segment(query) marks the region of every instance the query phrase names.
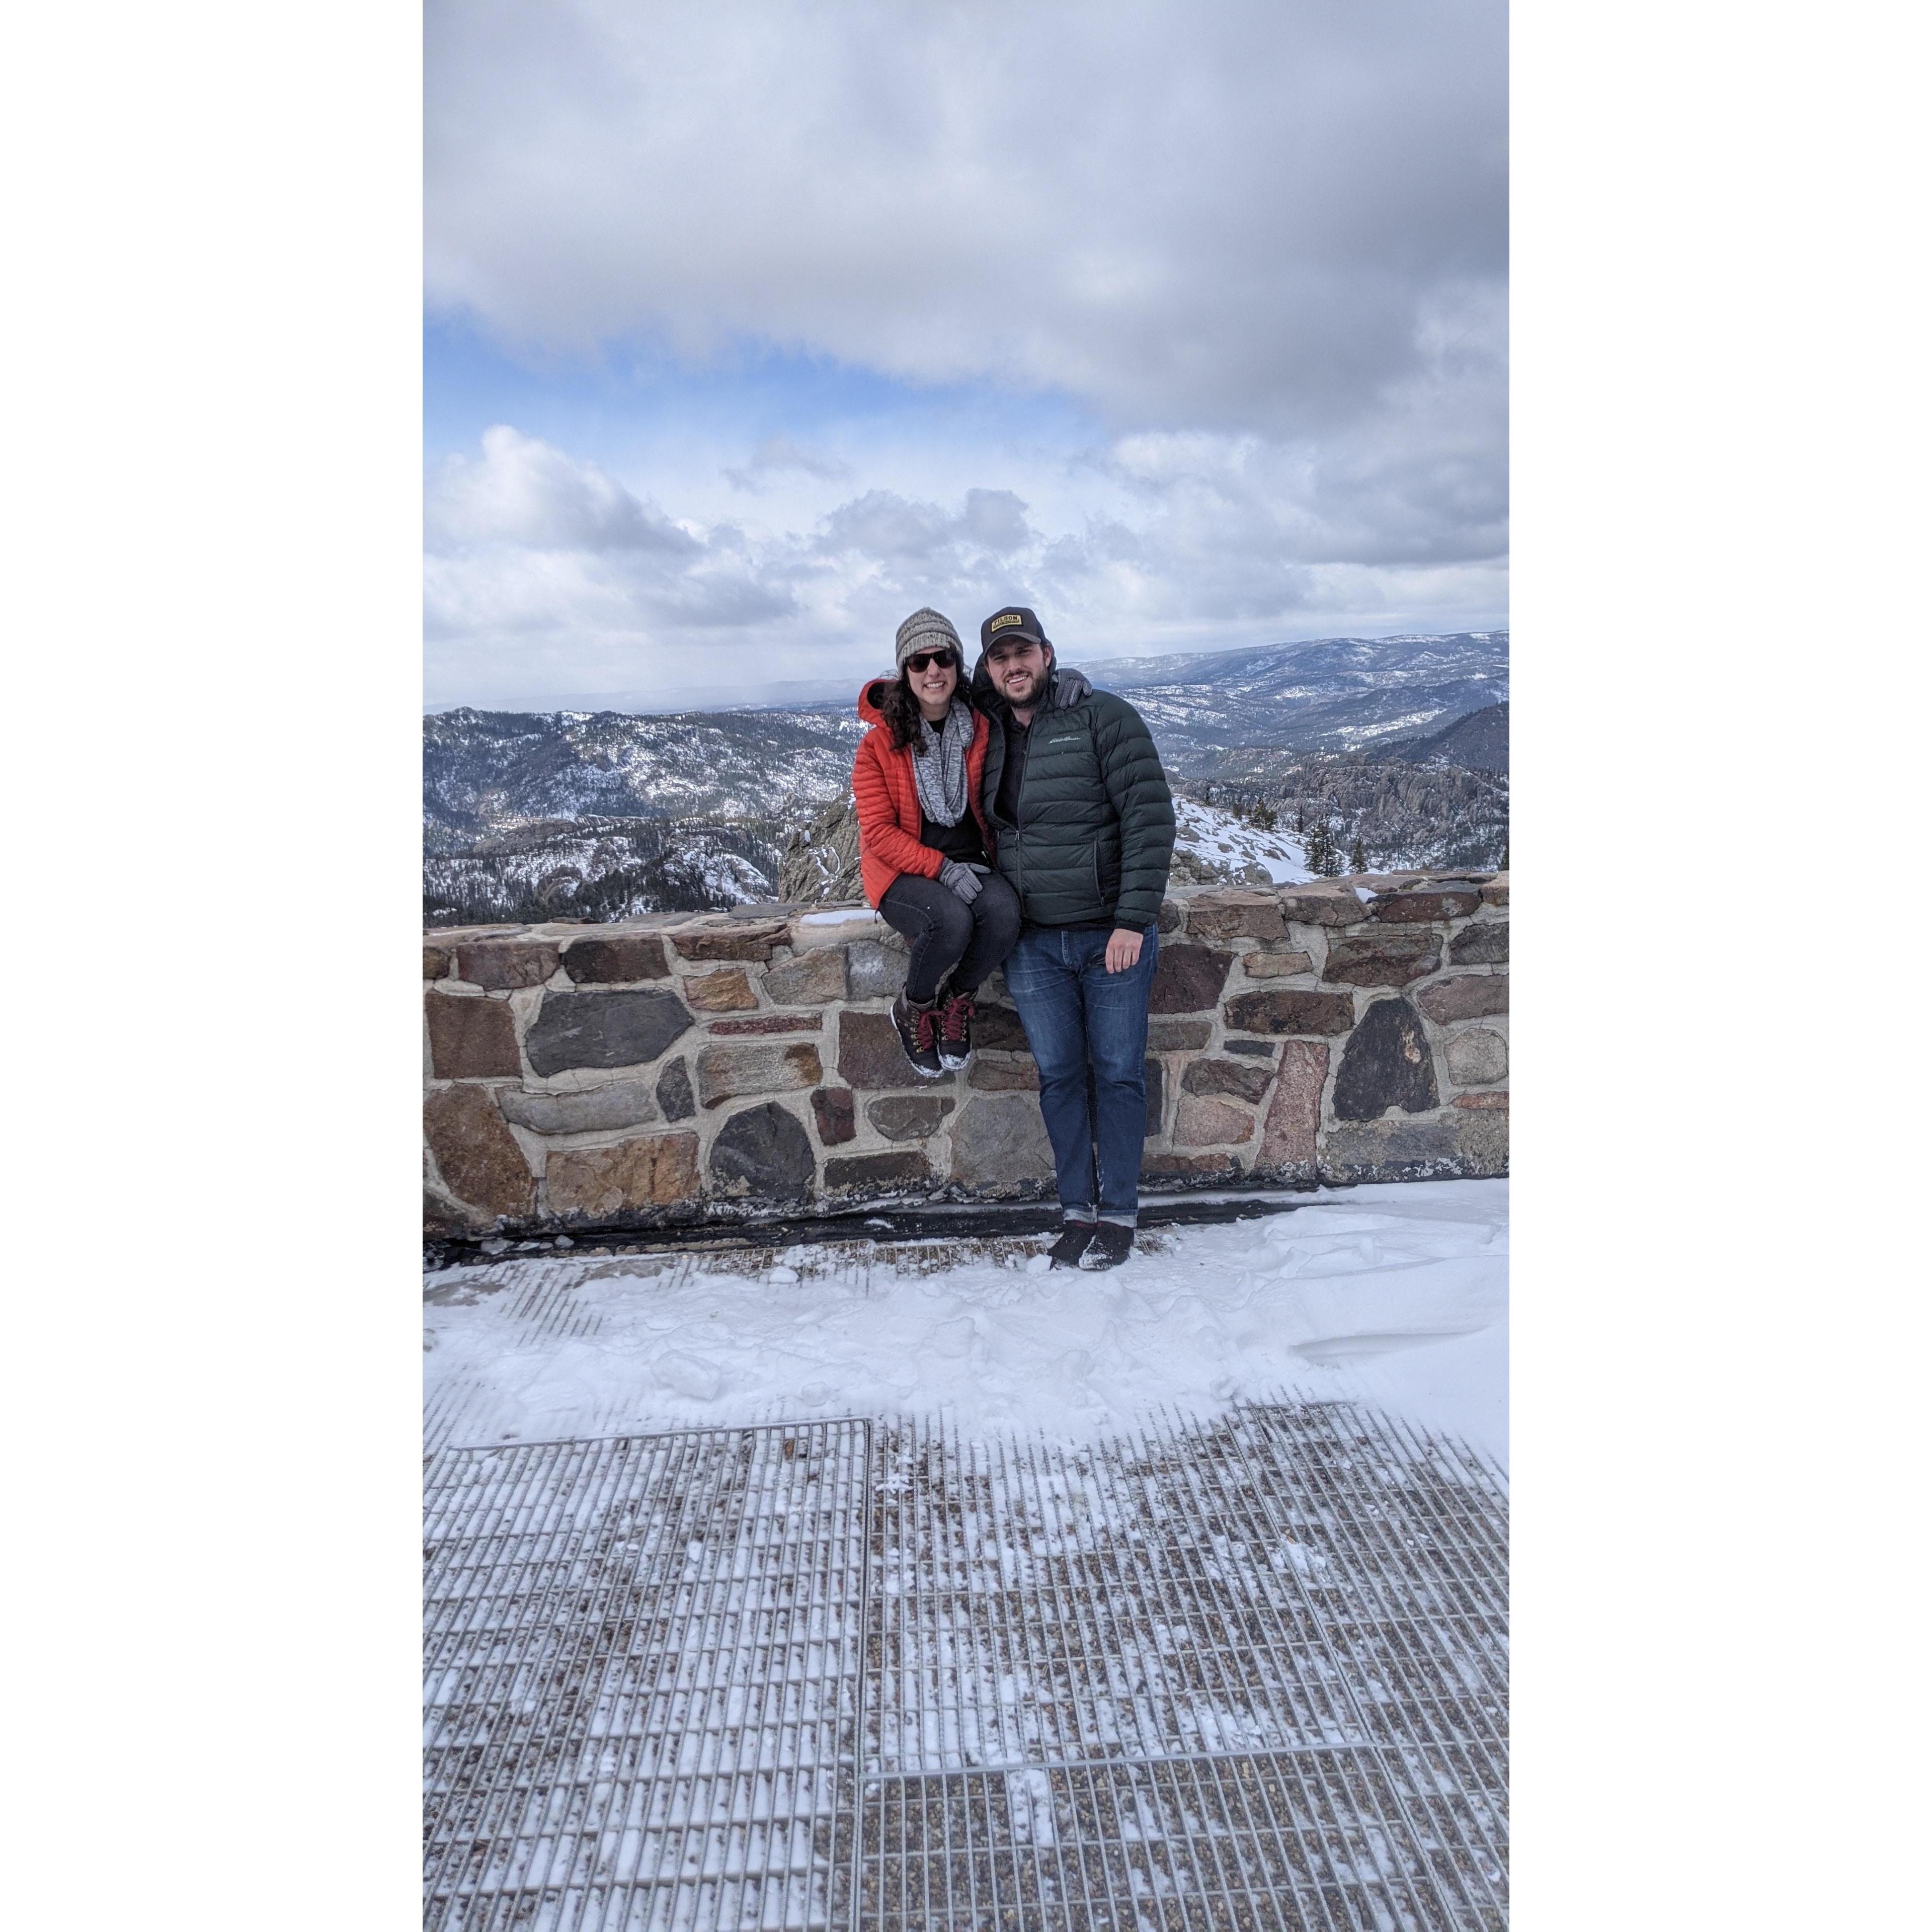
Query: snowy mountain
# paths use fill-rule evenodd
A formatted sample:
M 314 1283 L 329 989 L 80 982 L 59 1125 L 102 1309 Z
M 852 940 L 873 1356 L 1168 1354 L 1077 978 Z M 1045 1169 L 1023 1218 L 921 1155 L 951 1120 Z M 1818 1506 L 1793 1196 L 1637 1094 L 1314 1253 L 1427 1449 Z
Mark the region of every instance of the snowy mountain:
M 1338 638 L 1220 652 L 1084 662 L 1080 667 L 1097 685 L 1127 694 L 1148 720 L 1172 771 L 1193 776 L 1233 746 L 1266 746 L 1310 751 L 1354 752 L 1430 734 L 1467 713 L 1504 701 L 1508 695 L 1508 632 L 1497 632 L 1378 639 Z
M 850 706 L 838 710 L 752 711 L 636 716 L 612 712 L 511 713 L 458 710 L 424 718 L 424 826 L 433 832 L 466 837 L 528 824 L 596 816 L 645 819 L 787 815 L 807 812 L 847 787 L 861 726 Z
M 424 718 L 424 916 L 433 924 L 563 916 L 602 920 L 772 896 L 848 896 L 855 853 L 840 821 L 861 727 L 849 701 L 784 708 L 643 716 L 616 712 L 446 712 Z M 1359 838 L 1371 866 L 1498 864 L 1508 844 L 1508 633 L 1501 632 L 1369 640 L 1347 638 L 1177 656 L 1074 661 L 1098 686 L 1127 694 L 1148 720 L 1178 794 L 1186 793 L 1180 871 L 1202 878 L 1300 879 L 1317 868 L 1296 826 L 1327 827 L 1316 856 L 1351 856 Z M 1279 831 L 1250 820 L 1256 803 L 1273 810 Z

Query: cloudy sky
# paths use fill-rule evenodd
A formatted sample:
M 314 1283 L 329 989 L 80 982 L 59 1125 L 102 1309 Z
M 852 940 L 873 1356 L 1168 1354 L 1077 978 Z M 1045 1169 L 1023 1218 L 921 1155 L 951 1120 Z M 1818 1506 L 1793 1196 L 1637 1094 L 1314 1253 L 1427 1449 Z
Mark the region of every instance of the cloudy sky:
M 1325 636 L 1489 627 L 1506 622 L 1505 12 L 1500 0 L 1106 0 L 1106 4 L 681 0 L 430 0 L 427 16 L 427 699 L 433 705 L 710 702 L 843 687 L 885 664 L 898 619 L 931 602 L 969 634 L 1000 603 L 1033 603 L 1069 658 Z

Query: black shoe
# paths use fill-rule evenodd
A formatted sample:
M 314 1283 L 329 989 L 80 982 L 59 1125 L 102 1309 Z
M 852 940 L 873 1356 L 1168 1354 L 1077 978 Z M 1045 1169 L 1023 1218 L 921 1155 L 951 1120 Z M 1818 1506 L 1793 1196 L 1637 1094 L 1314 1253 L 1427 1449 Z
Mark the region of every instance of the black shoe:
M 976 1012 L 971 993 L 952 993 L 947 997 L 940 1007 L 937 1046 L 939 1064 L 944 1070 L 956 1071 L 966 1066 L 972 1050 L 971 1024 Z
M 1077 1265 L 1089 1272 L 1115 1267 L 1126 1261 L 1134 1244 L 1136 1229 L 1132 1226 L 1103 1220 L 1096 1224 L 1090 1244 L 1087 1246 Z
M 1048 1250 L 1051 1266 L 1058 1268 L 1072 1268 L 1078 1266 L 1082 1256 L 1096 1236 L 1095 1224 L 1076 1222 L 1066 1224 L 1061 1234 Z
M 940 1010 L 936 1000 L 922 1004 L 910 1002 L 902 991 L 894 1001 L 891 1016 L 904 1051 L 915 1072 L 923 1078 L 938 1078 L 942 1071 L 937 1044 Z

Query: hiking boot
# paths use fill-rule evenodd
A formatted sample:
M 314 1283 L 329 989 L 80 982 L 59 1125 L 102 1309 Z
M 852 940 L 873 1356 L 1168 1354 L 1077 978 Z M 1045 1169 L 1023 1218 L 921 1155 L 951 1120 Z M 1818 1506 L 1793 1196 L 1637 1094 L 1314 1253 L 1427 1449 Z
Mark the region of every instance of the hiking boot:
M 1060 1235 L 1048 1251 L 1052 1267 L 1057 1268 L 1073 1268 L 1078 1265 L 1081 1257 L 1094 1238 L 1096 1229 L 1094 1223 L 1073 1222 L 1066 1223 Z
M 1127 1259 L 1134 1243 L 1136 1231 L 1132 1226 L 1102 1220 L 1094 1229 L 1093 1239 L 1079 1258 L 1078 1264 L 1083 1270 L 1092 1271 L 1116 1267 Z
M 928 1078 L 939 1077 L 942 1071 L 937 1044 L 940 1016 L 937 999 L 922 1004 L 910 1001 L 902 990 L 896 999 L 892 1010 L 892 1019 L 908 1058 L 916 1074 Z
M 944 1070 L 956 1071 L 965 1066 L 972 1052 L 971 1025 L 976 1012 L 973 997 L 970 993 L 953 993 L 945 1000 L 940 1009 L 937 1047 L 939 1064 Z

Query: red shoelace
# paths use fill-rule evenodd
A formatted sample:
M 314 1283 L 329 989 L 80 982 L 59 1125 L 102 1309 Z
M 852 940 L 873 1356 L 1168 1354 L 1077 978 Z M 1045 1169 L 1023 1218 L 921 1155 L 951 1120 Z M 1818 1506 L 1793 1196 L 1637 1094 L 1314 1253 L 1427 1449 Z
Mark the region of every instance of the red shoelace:
M 958 995 L 946 1001 L 943 1016 L 943 1037 L 950 1042 L 964 1043 L 967 1024 L 975 1016 L 976 1009 L 970 995 Z
M 920 1052 L 934 1050 L 940 1017 L 940 1010 L 935 1006 L 922 1009 L 913 1009 L 916 1044 Z

